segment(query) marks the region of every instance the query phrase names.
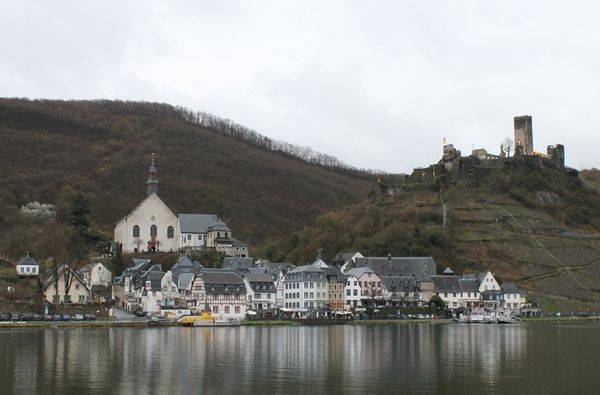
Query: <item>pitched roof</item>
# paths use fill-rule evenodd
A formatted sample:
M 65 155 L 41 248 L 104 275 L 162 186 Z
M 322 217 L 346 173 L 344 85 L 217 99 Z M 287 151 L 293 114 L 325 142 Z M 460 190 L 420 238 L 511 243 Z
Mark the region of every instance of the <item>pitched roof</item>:
M 181 233 L 207 233 L 209 229 L 218 219 L 217 215 L 213 214 L 179 214 L 179 227 Z
M 443 275 L 441 276 L 432 276 L 431 278 L 434 283 L 434 291 L 438 293 L 461 292 L 462 290 L 461 284 L 458 276 L 448 275 Z
M 442 274 L 449 275 L 453 275 L 456 273 L 449 267 L 447 267 L 443 272 Z
M 210 231 L 230 231 L 229 227 L 223 221 L 219 219 L 217 219 L 209 228 Z
M 223 261 L 223 268 L 231 269 L 235 269 L 250 268 L 254 266 L 254 257 L 225 257 Z
M 299 266 L 290 271 L 290 273 L 310 272 L 324 273 L 323 269 L 317 267 L 310 264 L 311 265 L 307 265 Z
M 329 267 L 323 268 L 323 270 L 326 274 L 328 280 L 342 282 L 346 280 L 347 276 L 344 275 L 341 271 L 339 267 L 335 266 L 333 266 Z
M 415 278 L 411 276 L 381 276 L 382 282 L 385 288 L 389 292 L 414 292 L 417 288 L 417 282 Z
M 293 264 L 288 262 L 273 262 L 263 261 L 260 265 L 266 266 L 272 269 L 276 269 L 285 272 L 293 269 L 297 266 Z
M 245 293 L 246 290 L 244 282 L 241 276 L 231 271 L 220 269 L 213 269 L 211 270 L 205 270 L 201 275 L 202 278 L 205 285 L 205 289 L 207 293 L 216 294 L 222 294 Z
M 243 247 L 247 247 L 247 244 L 241 241 L 236 239 L 232 239 L 233 245 L 233 247 L 237 247 L 241 248 Z
M 363 274 L 368 273 L 375 273 L 375 271 L 368 267 L 362 267 L 358 268 L 354 268 L 347 272 L 347 274 L 353 276 L 357 278 L 360 278 Z
M 176 275 L 180 275 L 186 273 L 199 274 L 202 270 L 202 265 L 197 262 L 193 262 L 186 256 L 182 254 L 177 261 L 171 268 L 171 272 Z
M 127 219 L 141 207 L 147 200 L 154 199 L 154 198 L 159 200 L 159 202 L 163 204 L 166 209 L 174 216 L 175 216 L 171 210 L 162 200 L 156 193 L 151 193 L 151 194 L 147 196 L 128 214 L 122 218 L 117 222 L 117 226 L 123 222 Z
M 27 254 L 26 256 L 21 259 L 17 265 L 35 266 L 39 266 L 39 265 L 35 259 Z
M 177 281 L 177 285 L 178 289 L 183 290 L 188 288 L 190 284 L 194 279 L 196 274 L 192 273 L 183 273 L 178 276 Z
M 521 290 L 512 282 L 505 282 L 500 286 L 504 293 L 511 294 L 523 294 L 522 290 Z
M 436 264 L 432 257 L 366 257 L 357 259 L 354 267 L 358 268 L 363 267 L 368 267 L 381 276 L 413 276 L 419 281 L 423 281 L 436 274 Z
M 270 269 L 260 268 L 254 268 L 250 269 L 245 274 L 245 278 L 250 282 L 268 282 L 272 283 L 274 280 L 274 275 L 276 278 L 276 273 Z
M 319 258 L 312 263 L 313 266 L 320 268 L 328 268 L 329 266 L 324 261 Z

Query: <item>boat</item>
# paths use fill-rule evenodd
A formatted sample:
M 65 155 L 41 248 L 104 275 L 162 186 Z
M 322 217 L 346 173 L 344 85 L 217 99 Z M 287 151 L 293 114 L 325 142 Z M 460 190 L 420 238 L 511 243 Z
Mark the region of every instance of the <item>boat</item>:
M 228 320 L 218 319 L 212 316 L 209 310 L 204 310 L 198 315 L 189 315 L 183 316 L 177 320 L 177 324 L 184 326 L 204 327 L 223 326 L 237 326 L 241 325 L 241 320 Z

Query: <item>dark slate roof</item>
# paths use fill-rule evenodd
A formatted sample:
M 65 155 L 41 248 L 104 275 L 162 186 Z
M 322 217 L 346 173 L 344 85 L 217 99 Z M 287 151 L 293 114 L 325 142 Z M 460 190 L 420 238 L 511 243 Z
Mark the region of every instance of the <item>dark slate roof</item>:
M 366 257 L 357 259 L 354 267 L 358 268 L 363 267 L 368 267 L 381 276 L 413 276 L 419 281 L 427 280 L 432 276 L 436 274 L 436 264 L 432 257 Z
M 346 276 L 342 273 L 339 267 L 333 266 L 329 266 L 331 267 L 324 268 L 322 269 L 326 274 L 328 281 L 334 281 L 343 282 L 346 280 Z
M 277 272 L 266 268 L 250 268 L 244 275 L 246 279 L 250 282 L 274 282 L 277 277 Z
M 213 214 L 179 214 L 179 225 L 181 233 L 207 233 L 209 229 L 218 219 L 217 215 Z
M 290 271 L 290 273 L 310 272 L 323 273 L 323 269 L 316 267 L 311 264 L 309 265 L 305 265 L 297 267 Z
M 362 267 L 358 268 L 354 268 L 347 272 L 347 274 L 353 276 L 357 278 L 360 278 L 363 274 L 368 273 L 375 273 L 375 271 L 368 267 Z
M 344 263 L 351 259 L 354 256 L 360 252 L 356 251 L 349 251 L 351 252 L 345 251 L 347 252 L 341 252 L 336 255 L 334 259 L 334 261 L 339 262 L 344 262 Z
M 438 293 L 457 292 L 463 292 L 460 281 L 458 276 L 445 275 L 441 276 L 432 276 L 431 278 L 434 283 L 434 291 Z
M 171 268 L 172 273 L 178 276 L 185 273 L 199 274 L 202 270 L 202 265 L 197 262 L 193 262 L 186 256 L 182 254 L 177 261 Z
M 32 257 L 27 254 L 24 258 L 22 258 L 18 264 L 18 265 L 35 266 L 39 266 L 36 260 Z
M 506 282 L 501 285 L 501 288 L 505 294 L 523 294 L 522 290 L 519 289 L 514 283 L 510 282 Z
M 411 276 L 384 276 L 381 277 L 383 284 L 385 288 L 388 292 L 413 292 L 417 290 L 417 282 L 415 278 Z
M 230 231 L 229 227 L 223 221 L 219 219 L 217 219 L 209 228 L 209 230 L 214 231 Z
M 160 291 L 161 289 L 161 281 L 165 274 L 164 272 L 153 271 L 148 273 L 145 279 L 145 283 L 146 282 L 150 281 L 151 287 L 150 285 L 150 289 L 146 288 L 146 291 Z
M 192 281 L 193 281 L 195 277 L 195 273 L 183 273 L 178 276 L 177 281 L 177 285 L 178 289 L 187 289 Z
M 245 293 L 246 290 L 244 282 L 241 276 L 231 271 L 215 269 L 210 270 L 205 270 L 201 275 L 204 282 L 206 292 L 214 294 L 224 294 Z
M 462 291 L 463 292 L 479 292 L 479 287 L 481 283 L 478 279 L 463 278 L 459 278 L 459 281 L 461 285 Z
M 296 265 L 293 264 L 288 262 L 264 262 L 264 265 L 272 269 L 275 269 L 280 270 L 286 272 L 292 270 L 296 268 Z
M 247 244 L 241 241 L 236 239 L 232 239 L 233 245 L 233 247 L 240 247 L 238 248 L 246 247 L 247 249 Z
M 250 268 L 254 266 L 254 257 L 226 257 L 223 261 L 223 268 L 232 269 Z

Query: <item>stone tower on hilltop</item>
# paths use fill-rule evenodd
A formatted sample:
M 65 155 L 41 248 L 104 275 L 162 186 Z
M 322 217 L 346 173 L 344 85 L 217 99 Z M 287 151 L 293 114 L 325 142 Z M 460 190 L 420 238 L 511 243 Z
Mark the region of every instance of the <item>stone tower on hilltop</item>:
M 154 160 L 154 153 L 153 155 L 151 164 L 149 168 L 149 175 L 148 179 L 146 183 L 147 187 L 147 196 L 149 196 L 154 193 L 158 194 L 158 186 L 159 182 L 157 176 L 157 171 Z
M 534 151 L 533 150 L 532 116 L 526 115 L 524 116 L 520 116 L 514 117 L 514 136 L 515 152 L 521 152 L 517 147 L 522 147 L 522 153 L 522 154 L 527 155 L 532 155 Z

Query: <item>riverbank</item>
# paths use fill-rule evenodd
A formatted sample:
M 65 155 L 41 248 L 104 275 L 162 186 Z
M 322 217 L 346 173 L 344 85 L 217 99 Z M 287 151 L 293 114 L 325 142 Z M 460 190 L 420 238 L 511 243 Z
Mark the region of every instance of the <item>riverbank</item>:
M 0 322 L 0 329 L 37 328 L 78 328 L 87 327 L 91 328 L 112 327 L 131 327 L 144 328 L 177 326 L 177 323 L 172 321 L 151 322 L 145 321 L 126 321 L 104 320 L 98 320 L 96 321 L 41 321 L 19 322 Z M 305 321 L 303 320 L 249 320 L 240 322 L 242 326 L 286 326 L 321 325 L 326 326 L 341 325 L 379 326 L 388 325 L 417 324 L 453 324 L 455 321 L 451 319 L 434 319 L 426 320 L 422 319 L 402 320 L 383 320 L 371 319 L 369 320 L 340 321 L 316 320 Z M 522 318 L 519 322 L 536 323 L 579 322 L 600 322 L 600 317 L 554 317 L 532 318 Z

